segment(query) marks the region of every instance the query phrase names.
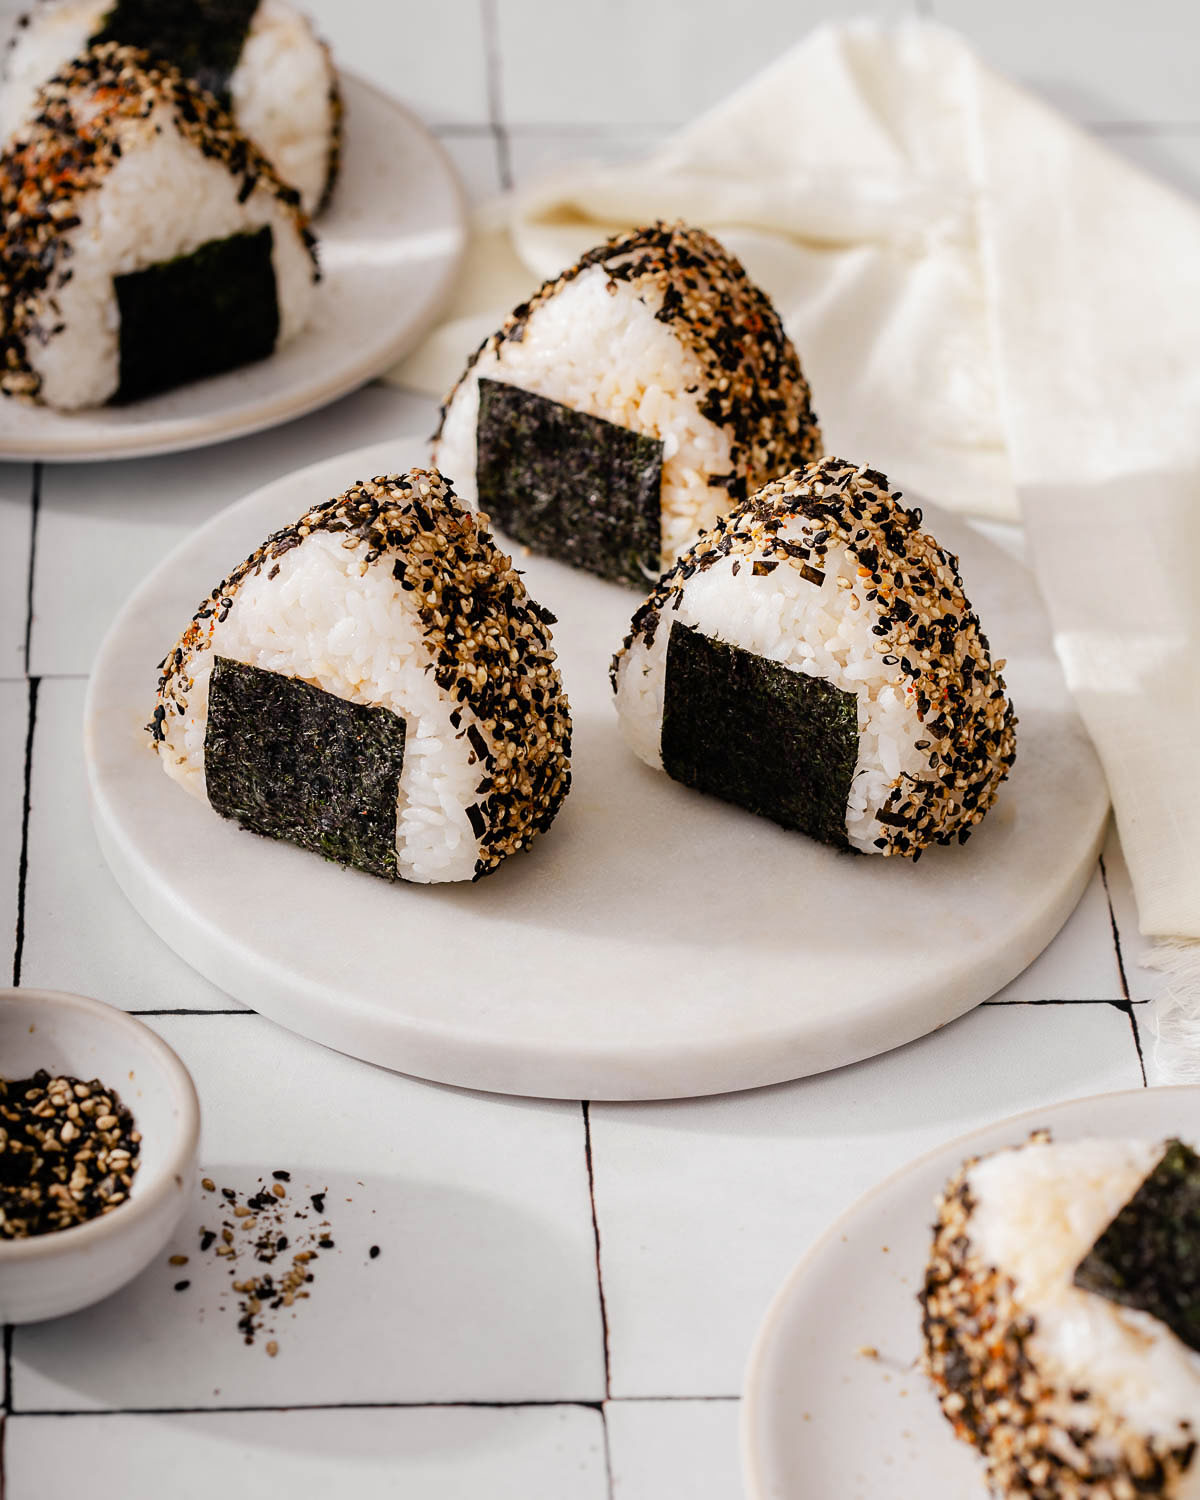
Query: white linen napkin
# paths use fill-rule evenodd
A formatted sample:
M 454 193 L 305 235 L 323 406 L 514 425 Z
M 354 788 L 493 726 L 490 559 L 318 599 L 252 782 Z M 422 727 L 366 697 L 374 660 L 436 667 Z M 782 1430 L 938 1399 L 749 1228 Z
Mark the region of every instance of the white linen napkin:
M 714 231 L 776 302 L 809 377 L 828 452 L 880 467 L 904 488 L 981 517 L 1024 518 L 1031 553 L 1068 680 L 1107 774 L 1144 932 L 1158 939 L 1150 960 L 1173 976 L 1157 1011 L 1159 1076 L 1200 1078 L 1200 808 L 1194 779 L 1200 735 L 1200 594 L 1192 580 L 1200 562 L 1200 208 L 1133 169 L 1046 106 L 984 67 L 958 36 L 924 21 L 888 29 L 866 22 L 824 27 L 641 163 L 571 169 L 482 214 L 453 316 L 393 378 L 444 396 L 469 353 L 531 289 L 610 232 L 652 220 L 681 218 Z

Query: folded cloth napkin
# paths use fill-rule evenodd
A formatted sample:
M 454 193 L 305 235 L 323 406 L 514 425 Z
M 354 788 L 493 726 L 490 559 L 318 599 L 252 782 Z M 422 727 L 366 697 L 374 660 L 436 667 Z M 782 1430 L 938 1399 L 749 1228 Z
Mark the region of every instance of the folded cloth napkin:
M 1022 518 L 1068 680 L 1107 774 L 1144 932 L 1157 939 L 1150 961 L 1172 976 L 1157 1007 L 1159 1076 L 1200 1078 L 1200 801 L 1192 784 L 1200 741 L 1200 595 L 1191 576 L 1200 559 L 1200 209 L 1138 172 L 1037 100 L 987 69 L 956 34 L 920 21 L 889 29 L 865 22 L 825 27 L 642 162 L 571 169 L 482 214 L 453 316 L 393 377 L 442 396 L 460 372 L 466 355 L 531 288 L 533 277 L 550 277 L 609 232 L 646 221 L 681 218 L 714 231 L 778 305 L 814 390 L 828 452 L 865 460 L 942 505 L 994 518 Z

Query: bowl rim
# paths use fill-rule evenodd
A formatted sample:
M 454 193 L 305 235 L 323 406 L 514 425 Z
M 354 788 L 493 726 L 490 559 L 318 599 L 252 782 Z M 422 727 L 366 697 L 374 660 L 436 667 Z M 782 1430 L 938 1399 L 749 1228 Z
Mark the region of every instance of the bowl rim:
M 110 1004 L 74 993 L 30 987 L 0 988 L 0 1006 L 26 1001 L 43 1003 L 91 1015 L 118 1032 L 125 1032 L 140 1050 L 141 1055 L 164 1074 L 179 1106 L 178 1124 L 161 1164 L 118 1209 L 69 1228 L 17 1239 L 0 1239 L 0 1265 L 12 1265 L 86 1250 L 126 1233 L 136 1222 L 150 1216 L 171 1194 L 184 1188 L 184 1178 L 194 1160 L 199 1141 L 200 1103 L 193 1079 L 179 1056 L 159 1035 L 137 1017 Z

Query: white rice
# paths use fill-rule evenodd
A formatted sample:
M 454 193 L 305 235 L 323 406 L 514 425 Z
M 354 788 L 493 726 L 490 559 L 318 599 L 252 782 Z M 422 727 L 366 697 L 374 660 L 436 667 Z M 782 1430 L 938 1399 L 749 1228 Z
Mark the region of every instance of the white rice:
M 31 337 L 25 349 L 29 364 L 42 381 L 40 396 L 47 403 L 66 410 L 103 404 L 118 390 L 120 321 L 113 278 L 194 251 L 205 242 L 269 225 L 273 233 L 273 260 L 280 317 L 278 348 L 295 336 L 308 321 L 315 293 L 312 261 L 291 211 L 268 184 L 259 183 L 244 204 L 238 202 L 239 181 L 220 160 L 207 156 L 177 132 L 171 106 L 160 102 L 146 119 L 121 122 L 122 155 L 97 186 L 79 194 L 74 203 L 80 225 L 70 231 L 69 282 L 52 292 L 51 314 L 61 329 L 43 342 Z
M 426 669 L 431 660 L 417 612 L 387 566 L 365 566 L 367 543 L 358 539 L 349 547 L 343 534 L 317 531 L 279 558 L 274 579 L 264 571 L 248 576 L 239 587 L 225 621 L 214 626 L 210 649 L 195 653 L 188 668 L 192 680 L 185 716 L 167 714 L 161 756 L 165 770 L 194 796 L 205 799 L 204 754 L 209 679 L 215 655 L 304 680 L 349 701 L 388 708 L 406 719 L 406 738 L 397 805 L 396 844 L 398 873 L 406 880 L 425 883 L 472 879 L 480 847 L 466 814 L 479 778 L 465 733 L 474 716 L 466 704 L 455 705 Z M 448 718 L 456 706 L 463 718 L 457 731 Z M 475 720 L 476 727 L 491 745 L 486 728 Z
M 709 474 L 727 474 L 732 469 L 730 433 L 700 414 L 696 392 L 709 384 L 701 361 L 655 313 L 662 300 L 646 300 L 626 282 L 611 282 L 607 268 L 596 264 L 584 271 L 534 308 L 520 341 L 509 338 L 481 355 L 452 396 L 433 459 L 467 505 L 476 506 L 476 434 L 479 378 L 503 381 L 662 442 L 662 554 L 665 567 L 729 506 L 726 489 L 708 485 Z
M 1147 1436 L 1179 1442 L 1181 1422 L 1200 1427 L 1200 1358 L 1157 1319 L 1073 1286 L 1074 1269 L 1162 1156 L 1164 1142 L 1088 1140 L 1058 1144 L 1034 1140 L 1017 1150 L 999 1152 L 971 1166 L 966 1181 L 975 1206 L 968 1223 L 973 1258 L 1004 1273 L 1014 1282 L 1016 1301 L 1037 1322 L 1026 1347 L 1039 1373 L 1063 1393 L 1061 1408 L 1052 1415 L 1065 1428 L 1079 1425 L 1089 1405 L 1101 1404 Z M 1173 1494 L 1173 1500 L 1195 1500 L 1200 1494 L 1200 1466 L 1193 1466 Z M 1072 1402 L 1069 1391 L 1090 1391 L 1089 1403 Z
M 305 213 L 316 212 L 326 185 L 335 116 L 330 92 L 335 78 L 329 57 L 306 17 L 285 0 L 260 0 L 229 84 L 233 115 L 240 129 L 258 145 L 284 181 L 299 190 Z M 68 62 L 84 53 L 112 5 L 104 0 L 55 0 L 34 7 L 28 23 L 16 33 L 5 63 L 4 87 L 0 91 L 0 131 L 6 139 L 32 114 L 39 88 Z
M 902 775 L 919 775 L 928 768 L 927 755 L 914 745 L 922 736 L 913 693 L 881 659 L 871 627 L 876 615 L 866 599 L 856 560 L 844 550 L 831 547 L 824 562 L 825 582 L 818 587 L 785 562 L 763 577 L 753 575 L 753 554 L 721 558 L 685 581 L 679 608 L 665 608 L 650 645 L 639 635 L 619 663 L 615 701 L 622 733 L 634 752 L 651 767 L 662 769 L 660 747 L 668 644 L 673 621 L 856 694 L 859 736 L 858 756 L 847 804 L 846 835 L 852 847 L 871 854 L 882 829 L 875 817 Z M 803 540 L 806 526 L 801 518 L 792 518 L 779 529 L 781 539 Z
M 259 146 L 284 182 L 298 189 L 304 211 L 313 215 L 320 204 L 328 178 L 334 121 L 332 93 L 334 74 L 330 60 L 307 18 L 283 0 L 260 0 L 229 86 L 234 116 L 239 128 Z

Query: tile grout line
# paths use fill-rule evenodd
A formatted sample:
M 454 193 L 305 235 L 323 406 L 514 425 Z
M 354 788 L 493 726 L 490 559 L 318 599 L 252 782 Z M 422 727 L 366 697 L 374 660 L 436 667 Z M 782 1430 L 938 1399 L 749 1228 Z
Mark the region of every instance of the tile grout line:
M 494 144 L 501 188 L 507 192 L 514 187 L 509 137 L 502 115 L 501 58 L 498 27 L 497 0 L 479 0 L 486 62 L 486 81 L 489 124 Z
M 30 677 L 28 689 L 28 714 L 25 749 L 21 839 L 18 872 L 17 909 L 12 968 L 12 986 L 20 986 L 25 930 L 25 907 L 28 867 L 29 831 L 31 800 L 32 760 L 40 678 Z
M 260 1013 L 247 1007 L 225 1009 L 196 1007 L 197 1008 L 149 1008 L 127 1010 L 126 1014 L 134 1016 L 243 1016 L 258 1017 Z
M 991 999 L 981 1002 L 981 1007 L 1001 1008 L 1021 1006 L 1111 1005 L 1124 1010 L 1126 1006 L 1132 1006 L 1147 1003 L 1139 1001 L 1132 1001 L 1127 998 L 1115 999 L 1109 997 L 1098 996 L 1094 997 L 1061 998 L 1049 997 L 1030 1000 L 1001 1000 Z
M 1099 869 L 1110 920 L 1110 927 L 1115 949 L 1123 997 L 1127 1001 L 1131 1000 L 1119 929 L 1109 888 L 1107 872 L 1103 856 L 1099 860 Z
M 185 1406 L 156 1408 L 36 1409 L 11 1413 L 23 1419 L 42 1418 L 130 1417 L 172 1415 L 270 1414 L 297 1411 L 310 1412 L 348 1410 L 542 1410 L 566 1407 L 595 1411 L 600 1410 L 600 1402 L 566 1398 L 501 1401 L 472 1400 L 456 1401 L 359 1401 L 316 1403 L 287 1403 L 214 1406 Z
M 590 1121 L 590 1101 L 586 1100 L 581 1104 L 585 1134 L 585 1157 L 595 1252 L 596 1270 L 604 1349 L 604 1400 L 611 1399 L 611 1383 L 609 1329 L 601 1263 L 601 1241 L 596 1203 L 594 1167 Z
M 33 609 L 36 556 L 41 496 L 42 464 L 36 461 L 32 466 L 31 485 L 31 510 L 29 555 L 27 577 L 27 609 L 24 642 L 24 673 L 29 676 L 32 633 L 34 613 Z
M 1129 989 L 1119 928 L 1109 887 L 1106 867 L 1102 854 L 1099 860 L 1099 868 L 1110 920 L 1110 926 L 1117 959 L 1119 975 L 1124 999 L 1123 1009 L 1128 1016 L 1144 1088 L 1149 1086 L 1143 1050 L 1132 1000 Z
M 595 1253 L 596 1278 L 602 1329 L 604 1369 L 604 1401 L 600 1409 L 603 1438 L 606 1475 L 609 1500 L 613 1499 L 613 1484 L 610 1442 L 605 1403 L 611 1399 L 610 1343 L 606 1301 L 601 1262 L 601 1242 L 596 1201 L 594 1167 L 590 1121 L 590 1100 L 583 1100 L 581 1106 L 585 1136 L 585 1159 Z
M 38 674 L 38 680 L 67 682 L 72 681 L 87 681 L 89 676 L 87 672 L 63 673 L 44 672 Z M 28 676 L 27 672 L 21 678 L 3 679 L 15 681 L 28 681 Z
M 12 1324 L 3 1326 L 3 1360 L 4 1398 L 0 1413 L 0 1500 L 4 1500 L 7 1491 L 6 1474 L 6 1439 L 9 1419 L 13 1408 L 12 1357 L 13 1336 L 14 1332 Z

